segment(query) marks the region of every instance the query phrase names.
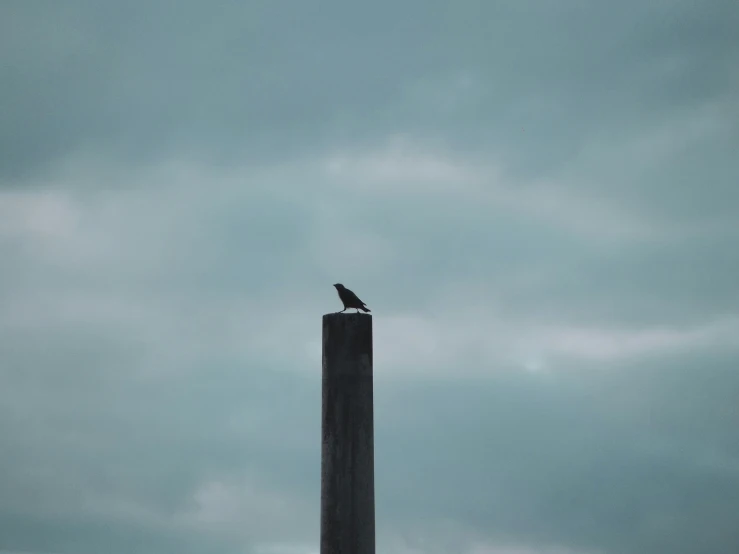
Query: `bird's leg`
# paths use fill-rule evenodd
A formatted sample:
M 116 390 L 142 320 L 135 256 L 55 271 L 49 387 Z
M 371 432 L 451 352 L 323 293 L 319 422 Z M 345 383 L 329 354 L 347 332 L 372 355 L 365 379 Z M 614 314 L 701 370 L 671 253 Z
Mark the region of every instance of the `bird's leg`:
M 344 309 L 338 312 L 335 313 L 341 313 L 345 312 L 347 308 L 345 307 Z

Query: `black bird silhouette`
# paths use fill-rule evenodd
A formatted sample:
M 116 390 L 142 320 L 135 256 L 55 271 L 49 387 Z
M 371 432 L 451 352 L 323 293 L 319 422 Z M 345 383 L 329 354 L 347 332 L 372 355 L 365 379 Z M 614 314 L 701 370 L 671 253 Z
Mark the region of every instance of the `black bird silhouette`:
M 340 299 L 344 306 L 344 310 L 336 313 L 341 313 L 350 308 L 356 309 L 358 314 L 360 309 L 367 313 L 371 310 L 367 308 L 364 302 L 359 299 L 356 294 L 339 283 L 333 285 L 337 290 Z

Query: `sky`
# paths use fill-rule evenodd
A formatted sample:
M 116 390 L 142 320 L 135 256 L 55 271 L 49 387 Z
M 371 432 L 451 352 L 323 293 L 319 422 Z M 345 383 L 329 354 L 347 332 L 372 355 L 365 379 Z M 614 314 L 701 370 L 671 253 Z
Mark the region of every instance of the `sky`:
M 344 283 L 373 309 L 377 554 L 723 554 L 739 551 L 739 105 L 739 5 L 736 0 L 602 1 L 565 0 L 221 1 L 3 0 L 0 7 L 0 554 L 317 554 L 319 540 L 321 316 L 342 308 L 332 284 Z

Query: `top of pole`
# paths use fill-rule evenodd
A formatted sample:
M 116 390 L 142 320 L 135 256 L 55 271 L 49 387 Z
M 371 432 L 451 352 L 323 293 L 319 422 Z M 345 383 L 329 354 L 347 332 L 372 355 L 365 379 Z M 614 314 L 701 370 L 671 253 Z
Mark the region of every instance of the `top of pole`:
M 354 313 L 331 313 L 323 315 L 323 349 L 324 371 L 345 373 L 352 373 L 360 375 L 371 375 L 373 358 L 372 316 L 368 314 Z

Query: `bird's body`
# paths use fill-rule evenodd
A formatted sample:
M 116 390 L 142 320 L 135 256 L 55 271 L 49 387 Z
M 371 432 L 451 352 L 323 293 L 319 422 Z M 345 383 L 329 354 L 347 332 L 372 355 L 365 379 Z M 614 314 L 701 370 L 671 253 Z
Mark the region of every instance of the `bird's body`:
M 337 290 L 340 299 L 344 305 L 344 309 L 340 313 L 349 308 L 353 308 L 357 310 L 357 314 L 361 310 L 365 312 L 370 312 L 370 309 L 366 307 L 365 303 L 359 299 L 355 293 L 345 287 L 341 284 L 338 283 L 333 285 Z

